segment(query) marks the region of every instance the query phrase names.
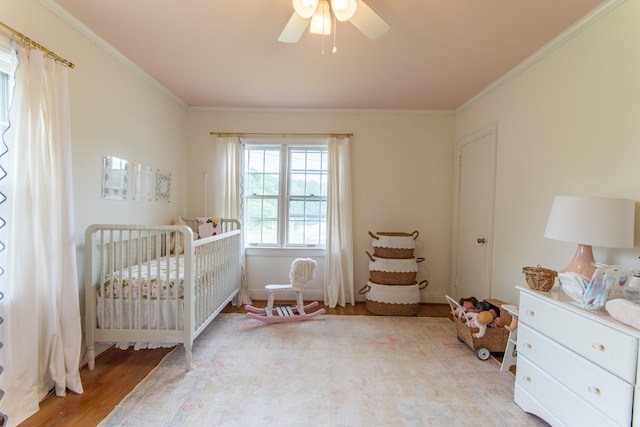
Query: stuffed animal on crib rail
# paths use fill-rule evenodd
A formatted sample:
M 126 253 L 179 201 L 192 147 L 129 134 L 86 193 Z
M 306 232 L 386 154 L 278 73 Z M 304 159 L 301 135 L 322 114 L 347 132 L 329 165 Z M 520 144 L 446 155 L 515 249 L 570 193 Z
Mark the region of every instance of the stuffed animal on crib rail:
M 481 311 L 479 312 L 468 312 L 464 314 L 467 319 L 467 325 L 472 328 L 474 327 L 479 329 L 479 333 L 472 333 L 473 338 L 481 338 L 485 335 L 488 324 L 493 321 L 493 315 L 488 311 Z

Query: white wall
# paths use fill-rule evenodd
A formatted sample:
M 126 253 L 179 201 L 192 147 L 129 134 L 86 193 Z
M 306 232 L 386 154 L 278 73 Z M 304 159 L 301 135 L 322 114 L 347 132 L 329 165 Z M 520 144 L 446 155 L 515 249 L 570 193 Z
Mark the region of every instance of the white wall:
M 508 301 L 517 301 L 516 284 L 525 284 L 521 267 L 539 265 L 560 270 L 567 265 L 575 253 L 576 245 L 545 239 L 543 234 L 552 200 L 555 195 L 578 195 L 616 197 L 640 200 L 640 24 L 640 1 L 630 0 L 625 2 L 508 83 L 458 111 L 456 118 L 456 133 L 459 138 L 493 122 L 498 122 L 496 205 L 494 227 L 493 281 L 492 296 Z M 593 248 L 596 261 L 639 268 L 638 249 L 621 251 Z M 636 224 L 636 246 L 639 229 Z
M 88 225 L 95 223 L 166 223 L 185 211 L 186 197 L 185 154 L 187 110 L 185 105 L 155 86 L 147 79 L 107 53 L 36 0 L 3 0 L 1 21 L 75 64 L 69 75 L 72 134 L 76 235 L 78 250 L 79 289 L 82 314 L 84 310 L 83 274 L 84 232 Z M 102 184 L 102 160 L 105 155 L 115 156 L 172 173 L 172 199 L 170 203 L 102 200 L 101 196 Z
M 367 283 L 369 259 L 364 251 L 373 251 L 368 231 L 419 231 L 415 255 L 427 258 L 420 266 L 418 280 L 428 279 L 431 284 L 422 293 L 422 301 L 443 302 L 450 285 L 450 238 L 454 144 L 454 113 L 432 112 L 339 111 L 244 110 L 226 111 L 195 109 L 189 112 L 189 167 L 188 214 L 192 216 L 200 215 L 204 210 L 204 174 L 208 175 L 207 188 L 214 188 L 215 137 L 209 132 L 353 133 L 351 140 L 354 231 L 355 286 L 356 292 Z M 287 283 L 291 257 L 286 256 L 280 259 L 258 260 L 249 256 L 247 261 L 249 286 L 258 299 L 265 283 Z M 310 287 L 310 297 L 322 297 L 322 276 L 318 276 Z M 213 213 L 212 197 L 207 197 L 207 213 Z

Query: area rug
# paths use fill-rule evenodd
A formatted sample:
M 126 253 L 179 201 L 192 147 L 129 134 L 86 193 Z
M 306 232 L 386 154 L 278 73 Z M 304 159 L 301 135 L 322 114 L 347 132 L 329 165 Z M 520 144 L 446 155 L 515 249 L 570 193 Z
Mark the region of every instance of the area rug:
M 295 323 L 266 324 L 239 314 L 221 314 L 194 343 L 192 371 L 185 371 L 184 349 L 180 346 L 167 355 L 155 370 L 136 387 L 99 426 L 105 426 L 296 426 L 511 426 L 545 426 L 544 422 L 522 411 L 513 401 L 514 376 L 501 370 L 497 360 L 480 361 L 470 348 L 457 340 L 454 324 L 447 318 L 321 315 L 314 319 Z

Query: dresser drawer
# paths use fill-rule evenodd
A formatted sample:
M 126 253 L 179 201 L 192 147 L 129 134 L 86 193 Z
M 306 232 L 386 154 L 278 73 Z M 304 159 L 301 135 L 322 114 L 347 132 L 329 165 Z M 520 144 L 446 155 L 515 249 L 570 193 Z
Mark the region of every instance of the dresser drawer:
M 633 336 L 628 335 L 589 318 L 526 293 L 521 293 L 519 315 L 519 321 L 535 330 L 618 376 L 631 384 L 635 384 L 638 347 L 637 339 Z
M 524 356 L 547 374 L 555 379 L 577 395 L 621 425 L 631 425 L 631 420 L 634 390 L 634 386 L 622 380 L 609 372 L 536 332 L 526 325 L 522 324 L 519 328 L 518 345 L 519 356 Z
M 551 377 L 542 371 L 520 353 L 518 357 L 516 380 L 517 387 L 519 387 L 545 408 L 564 424 L 568 426 L 610 426 L 619 425 Z M 518 394 L 515 394 L 515 400 L 518 404 Z

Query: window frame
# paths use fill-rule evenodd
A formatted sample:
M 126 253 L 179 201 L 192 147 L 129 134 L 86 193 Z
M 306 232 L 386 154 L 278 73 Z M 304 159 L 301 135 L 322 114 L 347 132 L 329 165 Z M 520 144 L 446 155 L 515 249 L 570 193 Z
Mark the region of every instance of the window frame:
M 289 205 L 292 197 L 297 196 L 289 194 L 291 177 L 290 162 L 290 150 L 301 149 L 307 149 L 312 150 L 320 148 L 325 152 L 327 176 L 329 167 L 328 160 L 329 137 L 287 137 L 287 139 L 258 137 L 247 137 L 242 139 L 243 150 L 260 149 L 272 149 L 278 146 L 280 164 L 279 165 L 278 222 L 277 243 L 250 243 L 249 239 L 245 237 L 245 249 L 248 254 L 254 253 L 267 254 L 279 254 L 294 251 L 303 251 L 310 256 L 315 255 L 324 255 L 326 243 L 316 244 L 287 244 L 289 225 Z M 326 215 L 327 199 L 326 192 L 324 196 L 316 196 L 315 199 L 325 206 L 324 218 L 325 222 L 324 228 L 320 222 L 319 227 L 326 230 Z M 245 206 L 243 214 L 243 220 L 246 225 L 247 205 L 251 195 L 245 194 L 242 199 Z M 247 177 L 250 171 L 245 170 L 242 176 Z M 243 163 L 247 154 L 243 153 Z M 245 234 L 249 227 L 245 227 Z M 248 192 L 248 187 L 243 190 Z
M 13 86 L 12 77 L 13 70 L 12 64 L 10 40 L 0 36 L 0 72 L 7 76 L 6 80 L 1 82 L 2 86 L 0 89 L 0 103 L 3 103 L 0 106 L 0 132 L 3 132 L 9 124 L 9 107 L 11 104 L 11 90 Z

